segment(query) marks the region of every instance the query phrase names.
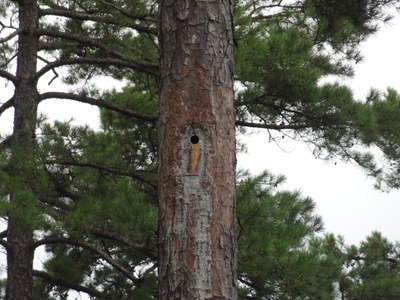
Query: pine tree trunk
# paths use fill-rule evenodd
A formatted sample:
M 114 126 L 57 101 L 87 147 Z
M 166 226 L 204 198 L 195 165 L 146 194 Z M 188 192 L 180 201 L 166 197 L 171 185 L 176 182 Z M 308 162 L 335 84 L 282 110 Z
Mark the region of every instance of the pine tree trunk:
M 38 10 L 36 0 L 19 1 L 19 24 L 21 31 L 19 35 L 17 63 L 17 77 L 18 81 L 15 87 L 14 104 L 15 111 L 12 147 L 12 173 L 15 187 L 10 198 L 13 209 L 9 211 L 8 220 L 7 241 L 9 245 L 7 256 L 7 277 L 6 300 L 23 300 L 32 298 L 33 274 L 32 276 L 34 248 L 32 248 L 33 230 L 30 225 L 32 220 L 26 220 L 24 208 L 31 206 L 31 201 L 35 201 L 32 190 L 36 172 L 34 156 L 35 142 L 35 133 L 37 113 L 37 92 L 35 79 L 38 43 L 38 39 L 35 32 L 38 21 Z
M 235 134 L 233 84 L 233 5 L 230 1 L 165 0 L 160 2 L 160 22 L 161 69 L 159 134 L 159 282 L 159 299 L 236 299 L 236 246 L 235 223 Z

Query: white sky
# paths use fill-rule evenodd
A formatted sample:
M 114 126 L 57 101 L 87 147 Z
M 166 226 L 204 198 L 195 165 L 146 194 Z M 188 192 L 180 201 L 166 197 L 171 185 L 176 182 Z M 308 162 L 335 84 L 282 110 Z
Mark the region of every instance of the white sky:
M 336 165 L 315 159 L 304 143 L 289 142 L 280 145 L 285 151 L 280 150 L 273 142 L 268 142 L 268 134 L 257 133 L 249 136 L 247 146 L 247 154 L 238 155 L 238 166 L 249 169 L 256 174 L 266 169 L 275 174 L 282 174 L 287 177 L 287 181 L 283 188 L 290 190 L 300 190 L 303 196 L 310 196 L 317 204 L 317 213 L 323 218 L 326 232 L 331 232 L 343 235 L 347 244 L 357 244 L 374 230 L 379 231 L 391 241 L 400 241 L 400 191 L 396 190 L 386 193 L 373 189 L 373 179 L 367 178 L 364 172 L 356 166 L 339 162 Z M 363 62 L 355 67 L 355 74 L 354 79 L 346 81 L 347 85 L 351 87 L 357 99 L 364 99 L 371 88 L 377 88 L 383 91 L 388 87 L 392 87 L 400 91 L 400 61 L 398 57 L 400 53 L 400 17 L 398 16 L 388 24 L 382 25 L 381 30 L 362 44 Z

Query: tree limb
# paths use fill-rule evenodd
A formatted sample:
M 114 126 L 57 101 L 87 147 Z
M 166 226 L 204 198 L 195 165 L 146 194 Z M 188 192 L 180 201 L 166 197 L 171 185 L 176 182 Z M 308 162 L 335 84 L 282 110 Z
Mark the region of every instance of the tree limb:
M 129 59 L 111 58 L 79 57 L 75 58 L 61 59 L 55 61 L 48 64 L 41 69 L 36 73 L 35 79 L 38 79 L 46 73 L 51 70 L 58 67 L 70 65 L 79 65 L 86 64 L 104 66 L 116 66 L 129 68 L 135 71 L 144 73 L 153 76 L 158 77 L 158 66 L 153 64 L 141 64 Z
M 397 266 L 398 264 L 398 263 L 397 259 L 388 257 L 387 256 L 383 256 L 382 259 L 388 262 L 394 266 Z M 360 255 L 356 255 L 349 258 L 352 259 L 358 262 L 359 261 L 365 261 L 366 259 L 366 258 Z
M 6 110 L 10 108 L 14 105 L 14 96 L 12 97 L 0 106 L 0 115 Z
M 76 34 L 65 32 L 60 32 L 48 29 L 41 29 L 37 30 L 38 35 L 43 35 L 74 41 L 87 45 L 90 45 L 99 49 L 104 50 L 108 54 L 123 61 L 130 64 L 132 68 L 138 71 L 146 73 L 151 75 L 158 76 L 158 72 L 155 71 L 159 68 L 157 64 L 144 63 L 140 63 L 133 60 L 125 56 L 121 53 L 117 51 L 110 46 L 102 42 L 101 39 L 96 39 L 88 36 L 84 36 Z
M 155 248 L 150 245 L 149 246 L 150 241 L 137 241 L 127 238 L 127 237 L 120 234 L 119 233 L 108 230 L 98 229 L 93 229 L 91 232 L 93 235 L 111 240 L 115 241 L 121 244 L 130 248 L 138 251 L 143 252 L 152 259 L 157 259 L 157 255 L 153 253 L 154 249 Z
M 9 72 L 6 71 L 2 69 L 0 69 L 0 77 L 2 77 L 14 83 L 15 84 L 16 84 L 18 80 L 16 76 L 15 76 Z
M 2 69 L 9 65 L 11 61 L 12 61 L 17 57 L 18 51 L 15 51 L 13 55 L 4 61 L 3 64 L 0 65 L 1 70 Z M 11 78 L 7 78 L 10 80 L 11 80 Z M 6 78 L 5 76 L 4 78 Z
M 92 297 L 96 297 L 102 299 L 109 299 L 108 295 L 93 288 L 89 288 L 81 285 L 71 283 L 67 281 L 60 278 L 58 278 L 46 272 L 37 270 L 33 270 L 33 276 L 40 278 L 57 286 L 62 286 L 66 288 L 74 290 L 78 292 L 83 292 L 87 294 Z
M 18 29 L 13 32 L 7 36 L 3 38 L 0 38 L 0 44 L 3 43 L 4 43 L 10 40 L 15 37 L 21 32 L 22 32 L 22 31 L 21 27 L 20 29 Z
M 0 245 L 2 245 L 7 251 L 10 250 L 10 244 L 5 240 L 3 239 L 7 237 L 7 230 L 5 230 L 0 233 Z
M 90 243 L 84 241 L 80 241 L 69 238 L 48 238 L 35 242 L 33 245 L 33 249 L 43 245 L 56 244 L 68 244 L 74 246 L 79 247 L 90 250 L 112 266 L 133 282 L 136 284 L 140 284 L 139 280 L 134 276 L 132 272 L 119 263 L 110 255 L 96 246 Z
M 137 112 L 120 106 L 112 102 L 93 98 L 75 94 L 71 93 L 53 92 L 48 92 L 40 95 L 40 101 L 47 99 L 67 99 L 98 106 L 99 107 L 106 108 L 124 115 L 146 121 L 153 122 L 157 121 L 158 116 Z
M 0 142 L 0 147 L 10 147 L 11 145 L 12 140 L 13 136 L 14 135 L 9 135 Z
M 309 124 L 281 124 L 281 125 L 261 123 L 249 122 L 236 120 L 236 126 L 240 126 L 247 127 L 263 129 L 282 130 L 297 130 L 311 128 L 316 127 Z
M 129 18 L 140 20 L 143 20 L 150 21 L 150 18 L 148 18 L 153 16 L 151 14 L 137 15 L 134 14 L 129 10 L 125 8 L 123 8 L 117 5 L 117 3 L 113 0 L 99 0 L 103 3 L 112 7 L 117 10 L 121 13 Z
M 49 207 L 49 209 L 56 209 L 57 211 L 61 209 L 67 211 L 71 211 L 73 208 L 73 206 L 64 202 L 64 201 L 58 199 L 61 195 L 60 196 L 57 192 L 53 193 L 57 195 L 55 195 L 49 196 L 48 193 L 42 193 L 37 193 L 37 196 L 40 201 L 47 207 Z
M 80 11 L 74 11 L 60 7 L 56 8 L 48 9 L 43 9 L 39 11 L 41 16 L 49 15 L 56 16 L 61 16 L 79 20 L 88 20 L 108 24 L 117 25 L 121 25 L 120 19 L 114 16 L 101 15 L 97 15 Z M 131 28 L 139 32 L 155 35 L 159 34 L 157 28 L 145 26 L 124 20 L 123 23 L 124 26 Z M 134 20 L 130 15 L 128 20 Z
M 157 185 L 153 183 L 139 175 L 133 172 L 128 171 L 115 167 L 102 165 L 97 163 L 91 162 L 87 162 L 72 160 L 47 160 L 43 163 L 50 164 L 55 164 L 71 166 L 86 167 L 88 167 L 96 169 L 100 171 L 104 171 L 110 173 L 118 175 L 125 176 L 138 180 L 153 187 L 153 188 L 157 189 Z

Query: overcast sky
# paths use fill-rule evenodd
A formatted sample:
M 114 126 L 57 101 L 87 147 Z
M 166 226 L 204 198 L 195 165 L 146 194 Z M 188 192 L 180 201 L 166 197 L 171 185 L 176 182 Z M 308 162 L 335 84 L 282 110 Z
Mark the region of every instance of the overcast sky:
M 275 144 L 268 141 L 268 135 L 257 133 L 247 139 L 248 154 L 240 154 L 238 158 L 239 167 L 251 168 L 252 173 L 256 174 L 266 169 L 275 174 L 284 174 L 287 178 L 287 182 L 283 187 L 290 190 L 300 190 L 303 196 L 310 196 L 317 204 L 317 213 L 322 216 L 326 231 L 343 235 L 347 244 L 357 244 L 373 231 L 379 231 L 391 241 L 400 241 L 400 191 L 396 190 L 387 193 L 373 189 L 373 180 L 367 178 L 364 172 L 356 166 L 338 161 L 336 165 L 315 159 L 304 143 L 287 142 L 280 145 L 284 151 Z M 362 44 L 363 62 L 355 67 L 355 77 L 345 83 L 352 88 L 356 99 L 364 99 L 372 87 L 385 91 L 387 87 L 392 87 L 400 91 L 400 62 L 398 58 L 400 53 L 400 17 L 398 16 L 387 24 L 381 26 L 381 30 Z

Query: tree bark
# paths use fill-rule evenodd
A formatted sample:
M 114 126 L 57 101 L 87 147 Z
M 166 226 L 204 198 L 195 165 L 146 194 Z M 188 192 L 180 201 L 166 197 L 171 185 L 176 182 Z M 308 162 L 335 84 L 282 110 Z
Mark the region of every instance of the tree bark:
M 235 129 L 233 83 L 233 1 L 165 0 L 160 2 L 160 29 L 161 65 L 159 138 L 159 299 L 236 299 L 236 245 L 235 222 Z
M 7 276 L 6 299 L 12 300 L 32 299 L 33 273 L 33 235 L 32 220 L 28 220 L 26 213 L 35 203 L 33 188 L 36 170 L 34 154 L 38 96 L 35 79 L 38 43 L 36 32 L 38 21 L 38 13 L 36 0 L 19 1 L 19 22 L 20 30 L 18 44 L 17 66 L 14 101 L 15 112 L 12 145 L 12 155 L 11 160 L 13 183 L 14 188 L 11 193 L 10 199 L 12 207 L 8 215 L 8 221 L 7 240 L 9 244 L 7 256 Z

